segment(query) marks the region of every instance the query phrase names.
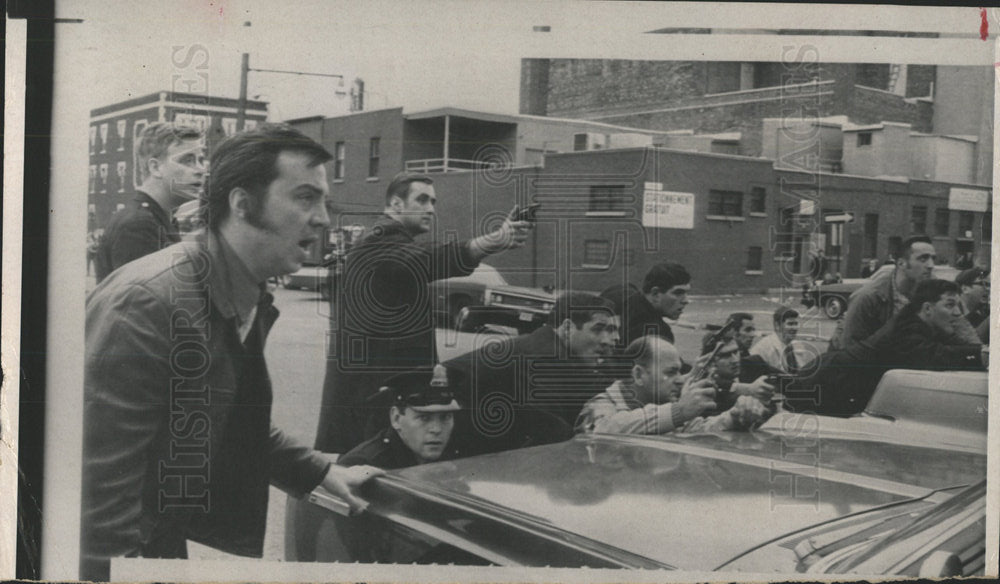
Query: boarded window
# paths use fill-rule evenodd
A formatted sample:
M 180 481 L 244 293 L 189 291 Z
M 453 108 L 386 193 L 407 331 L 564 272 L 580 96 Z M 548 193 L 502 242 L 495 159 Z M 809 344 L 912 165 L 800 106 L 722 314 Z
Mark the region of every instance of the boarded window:
M 734 191 L 725 191 L 713 190 L 709 192 L 708 211 L 708 215 L 732 217 L 743 217 L 743 193 Z
M 922 234 L 926 233 L 927 225 L 927 206 L 912 206 L 911 225 L 911 232 L 915 234 Z
M 766 213 L 766 189 L 762 187 L 752 187 L 750 195 L 750 212 L 755 213 Z
M 380 138 L 375 137 L 370 140 L 369 168 L 368 177 L 377 177 L 379 172 L 380 142 Z
M 949 235 L 950 221 L 950 211 L 946 208 L 938 208 L 935 210 L 934 233 L 937 236 L 945 236 Z
M 583 265 L 590 267 L 607 267 L 610 265 L 611 253 L 611 243 L 607 240 L 585 240 L 584 245 L 584 252 Z
M 620 211 L 624 210 L 624 186 L 620 185 L 595 185 L 590 187 L 589 211 Z

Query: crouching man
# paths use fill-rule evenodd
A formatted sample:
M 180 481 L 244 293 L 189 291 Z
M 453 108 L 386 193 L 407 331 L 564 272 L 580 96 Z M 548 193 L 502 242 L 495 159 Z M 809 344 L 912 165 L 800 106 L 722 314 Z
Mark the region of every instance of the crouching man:
M 637 339 L 628 346 L 627 353 L 635 356 L 631 379 L 615 381 L 606 391 L 591 399 L 582 410 L 575 426 L 577 432 L 623 433 L 632 434 L 660 434 L 674 431 L 691 433 L 748 429 L 762 422 L 770 413 L 768 408 L 756 398 L 746 395 L 739 396 L 732 407 L 715 416 L 704 417 L 705 413 L 716 408 L 714 383 L 709 379 L 685 383 L 685 377 L 681 375 L 681 361 L 675 346 L 658 336 L 645 336 Z
M 432 369 L 421 369 L 398 374 L 388 379 L 383 387 L 368 400 L 373 406 L 388 406 L 390 426 L 356 447 L 339 459 L 338 463 L 344 466 L 367 464 L 384 469 L 396 469 L 455 457 L 456 451 L 448 448 L 455 422 L 453 413 L 460 409 L 452 389 L 456 384 L 457 372 L 439 365 Z

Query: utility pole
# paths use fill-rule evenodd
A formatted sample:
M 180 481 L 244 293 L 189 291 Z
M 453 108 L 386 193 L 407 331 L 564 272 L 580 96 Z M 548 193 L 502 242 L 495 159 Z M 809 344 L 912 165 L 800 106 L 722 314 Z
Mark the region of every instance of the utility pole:
M 287 70 L 263 69 L 251 68 L 249 65 L 249 53 L 243 53 L 241 64 L 240 90 L 236 126 L 236 132 L 244 131 L 247 105 L 248 81 L 248 76 L 251 71 L 262 73 L 274 73 L 317 77 L 338 78 L 343 86 L 344 79 L 344 75 L 306 72 Z M 360 88 L 359 95 L 363 95 L 363 81 L 357 79 Z
M 249 65 L 249 54 L 243 52 L 241 66 L 240 89 L 238 110 L 237 114 L 236 131 L 240 132 L 244 130 L 247 104 L 248 74 L 250 70 Z

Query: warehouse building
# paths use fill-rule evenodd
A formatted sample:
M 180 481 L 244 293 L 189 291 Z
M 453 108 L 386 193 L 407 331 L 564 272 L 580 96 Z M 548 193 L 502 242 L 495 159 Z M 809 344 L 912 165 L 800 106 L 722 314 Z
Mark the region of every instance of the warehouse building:
M 970 252 L 986 265 L 991 237 L 991 189 L 967 180 L 977 161 L 969 148 L 950 148 L 953 140 L 890 124 L 858 127 L 842 120 L 808 121 L 811 137 L 792 151 L 778 144 L 772 158 L 731 154 L 734 134 L 691 135 L 534 116 L 511 116 L 446 108 L 407 115 L 397 109 L 292 121 L 335 153 L 328 179 L 338 212 L 331 243 L 359 236 L 381 213 L 386 185 L 394 174 L 405 169 L 432 175 L 437 191 L 437 237 L 462 239 L 485 232 L 517 204 L 542 203 L 538 226 L 528 247 L 489 260 L 513 283 L 561 289 L 599 290 L 624 281 L 638 283 L 651 264 L 666 260 L 680 261 L 692 272 L 697 292 L 718 294 L 801 286 L 809 269 L 810 254 L 825 250 L 831 270 L 855 278 L 867 258 L 886 259 L 908 235 L 922 233 L 932 236 L 942 262 L 953 262 L 958 255 Z M 948 151 L 951 162 L 942 169 L 934 161 L 934 153 Z M 858 136 L 868 131 L 871 149 L 858 153 Z M 913 140 L 904 144 L 907 156 L 898 155 L 899 140 Z

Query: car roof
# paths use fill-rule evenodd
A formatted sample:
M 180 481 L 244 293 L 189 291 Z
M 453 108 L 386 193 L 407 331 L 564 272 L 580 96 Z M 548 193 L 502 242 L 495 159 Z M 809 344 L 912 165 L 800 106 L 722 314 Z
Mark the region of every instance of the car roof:
M 711 569 L 751 548 L 791 532 L 874 507 L 928 495 L 935 489 L 971 483 L 985 475 L 985 454 L 838 438 L 821 438 L 821 419 L 800 418 L 799 426 L 766 432 L 660 436 L 582 435 L 562 443 L 414 467 L 398 471 L 393 477 L 406 482 L 413 497 L 431 494 L 436 501 L 450 500 L 474 514 L 526 518 L 539 529 L 554 530 L 680 569 Z

